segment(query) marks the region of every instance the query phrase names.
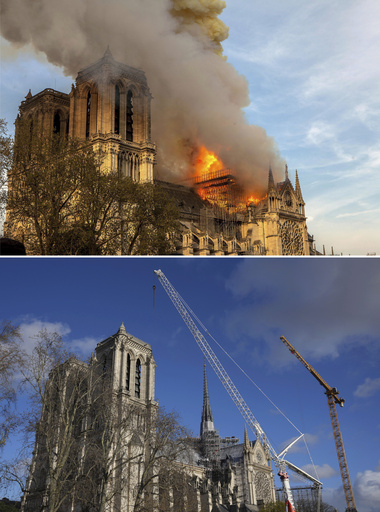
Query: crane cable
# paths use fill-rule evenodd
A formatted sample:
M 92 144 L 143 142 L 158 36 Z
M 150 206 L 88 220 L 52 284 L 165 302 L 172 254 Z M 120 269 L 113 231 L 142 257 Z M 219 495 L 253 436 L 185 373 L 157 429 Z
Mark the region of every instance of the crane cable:
M 266 394 L 253 380 L 237 362 L 233 358 L 219 343 L 208 330 L 201 320 L 197 316 L 191 308 L 186 302 L 180 294 L 176 291 L 177 294 L 184 305 L 189 312 L 202 328 L 205 332 L 216 344 L 224 353 L 237 367 L 246 377 L 262 394 L 272 405 L 293 427 L 301 436 L 302 433 L 294 424 L 285 414 Z M 313 466 L 315 473 L 318 479 L 319 479 L 316 467 L 312 458 L 308 445 L 306 441 L 305 436 L 303 436 L 304 443 L 311 462 Z

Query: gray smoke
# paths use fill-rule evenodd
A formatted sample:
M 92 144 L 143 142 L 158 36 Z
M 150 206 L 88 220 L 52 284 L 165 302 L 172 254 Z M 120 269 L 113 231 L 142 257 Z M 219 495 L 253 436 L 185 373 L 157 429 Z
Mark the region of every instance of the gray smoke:
M 18 46 L 31 43 L 35 49 L 44 52 L 51 63 L 61 66 L 66 74 L 76 77 L 77 71 L 102 57 L 108 44 L 115 59 L 145 71 L 154 99 L 152 103 L 152 135 L 159 148 L 158 169 L 160 177 L 177 181 L 189 176 L 198 145 L 204 145 L 219 156 L 227 168 L 231 168 L 250 191 L 262 189 L 266 185 L 269 163 L 274 172 L 282 172 L 284 165 L 273 139 L 267 136 L 263 128 L 246 124 L 242 108 L 249 103 L 247 82 L 221 55 L 220 42 L 228 35 L 228 29 L 217 17 L 225 5 L 222 0 L 1 0 L 1 35 Z

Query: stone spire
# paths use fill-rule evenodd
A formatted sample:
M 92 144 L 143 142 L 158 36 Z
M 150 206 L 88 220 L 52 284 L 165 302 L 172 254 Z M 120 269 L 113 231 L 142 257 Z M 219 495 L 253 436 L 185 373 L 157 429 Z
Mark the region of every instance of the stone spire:
M 286 163 L 285 166 L 285 181 L 289 181 L 288 165 Z
M 247 429 L 247 427 L 245 423 L 244 438 L 244 448 L 246 451 L 249 450 L 250 446 L 248 434 Z
M 110 50 L 109 45 L 108 45 L 103 57 L 104 58 L 109 58 L 113 59 L 113 57 Z
M 298 175 L 297 169 L 296 171 L 296 194 L 298 198 L 302 201 L 303 201 L 303 199 L 300 185 Z
M 209 400 L 208 388 L 207 381 L 206 368 L 206 364 L 204 364 L 204 388 L 203 405 L 201 423 L 200 433 L 201 437 L 207 432 L 211 431 L 215 431 L 212 413 Z
M 123 321 L 117 333 L 119 335 L 127 335 L 127 334 Z
M 271 167 L 269 167 L 268 184 L 268 191 L 275 188 L 275 185 L 272 171 Z

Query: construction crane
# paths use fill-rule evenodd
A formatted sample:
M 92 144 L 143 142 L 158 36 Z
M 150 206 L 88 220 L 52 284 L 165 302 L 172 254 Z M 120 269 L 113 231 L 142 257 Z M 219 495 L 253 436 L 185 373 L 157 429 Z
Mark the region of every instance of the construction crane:
M 337 395 L 339 394 L 338 389 L 329 386 L 326 382 L 316 371 L 313 367 L 306 362 L 298 352 L 284 336 L 279 337 L 287 347 L 317 380 L 325 388 L 327 397 L 331 420 L 340 469 L 347 506 L 346 512 L 357 512 L 351 484 L 346 457 L 335 404 L 338 404 L 343 407 L 345 400 Z
M 289 478 L 286 471 L 287 466 L 299 475 L 311 481 L 320 489 L 323 486 L 321 482 L 293 464 L 287 462 L 284 458 L 287 452 L 303 435 L 300 436 L 289 445 L 278 455 L 275 450 L 268 440 L 263 430 L 229 376 L 210 346 L 192 319 L 191 314 L 195 317 L 194 314 L 169 281 L 161 270 L 154 271 L 163 287 L 193 336 L 203 354 L 213 369 L 250 428 L 268 451 L 278 470 L 286 498 L 287 512 L 295 512 L 294 500 L 289 482 Z

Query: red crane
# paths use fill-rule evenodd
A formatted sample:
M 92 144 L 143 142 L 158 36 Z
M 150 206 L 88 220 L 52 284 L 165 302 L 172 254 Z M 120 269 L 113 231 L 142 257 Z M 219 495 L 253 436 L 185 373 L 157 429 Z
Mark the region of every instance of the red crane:
M 338 390 L 329 386 L 326 382 L 316 371 L 312 366 L 308 364 L 291 344 L 284 336 L 279 337 L 287 347 L 317 380 L 325 388 L 327 397 L 333 431 L 336 448 L 346 501 L 347 505 L 346 512 L 357 512 L 351 484 L 347 462 L 341 433 L 335 404 L 339 404 L 342 408 L 345 401 L 343 398 L 338 397 Z

